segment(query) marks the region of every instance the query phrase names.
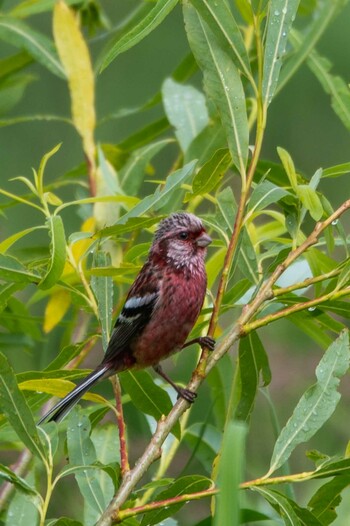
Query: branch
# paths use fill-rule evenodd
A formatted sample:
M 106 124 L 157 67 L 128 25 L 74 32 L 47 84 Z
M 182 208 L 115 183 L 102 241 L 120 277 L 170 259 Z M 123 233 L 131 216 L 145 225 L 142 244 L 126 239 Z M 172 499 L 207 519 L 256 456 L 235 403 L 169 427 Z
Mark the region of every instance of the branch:
M 232 346 L 241 336 L 243 326 L 249 322 L 264 302 L 274 297 L 272 287 L 285 270 L 303 253 L 317 242 L 319 236 L 330 224 L 350 208 L 350 198 L 324 221 L 317 223 L 314 229 L 305 241 L 298 247 L 289 253 L 285 261 L 281 263 L 263 285 L 251 302 L 245 306 L 240 316 L 232 329 L 228 334 L 225 340 L 221 341 L 210 355 L 207 361 L 204 374 L 194 374 L 187 387 L 192 391 L 197 391 L 204 379 L 217 362 Z M 163 417 L 158 423 L 157 428 L 150 442 L 132 470 L 127 473 L 118 491 L 96 525 L 101 526 L 109 526 L 119 519 L 119 509 L 128 498 L 134 488 L 146 472 L 151 464 L 159 457 L 162 445 L 172 428 L 182 415 L 189 407 L 189 403 L 180 398 L 173 407 L 167 417 Z

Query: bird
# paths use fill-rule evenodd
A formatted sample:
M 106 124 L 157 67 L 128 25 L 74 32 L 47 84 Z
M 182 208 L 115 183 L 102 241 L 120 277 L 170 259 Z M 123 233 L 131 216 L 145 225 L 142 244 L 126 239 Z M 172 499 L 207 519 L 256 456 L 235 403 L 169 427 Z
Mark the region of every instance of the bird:
M 128 369 L 151 367 L 168 382 L 172 385 L 180 396 L 192 404 L 197 394 L 174 383 L 163 370 L 159 362 L 195 342 L 213 351 L 216 342 L 210 337 L 201 337 L 185 342 L 201 311 L 206 293 L 207 281 L 205 262 L 207 247 L 212 241 L 200 219 L 192 213 L 176 212 L 161 220 L 155 233 L 146 261 L 129 290 L 124 304 L 116 321 L 102 362 L 69 393 L 41 418 L 37 425 L 50 421 L 60 422 L 87 391 L 101 380 Z

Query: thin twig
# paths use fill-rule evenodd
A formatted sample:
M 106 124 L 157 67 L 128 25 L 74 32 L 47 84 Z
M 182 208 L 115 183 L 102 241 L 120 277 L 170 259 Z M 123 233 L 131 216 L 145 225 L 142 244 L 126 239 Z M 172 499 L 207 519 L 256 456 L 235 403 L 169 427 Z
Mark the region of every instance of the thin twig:
M 316 243 L 321 233 L 335 220 L 350 208 L 350 200 L 348 200 L 324 221 L 316 224 L 315 228 L 304 242 L 294 250 L 290 252 L 285 261 L 280 264 L 262 286 L 250 304 L 246 305 L 236 323 L 225 339 L 221 341 L 210 355 L 206 364 L 205 375 L 206 377 L 217 362 L 241 336 L 242 327 L 249 322 L 263 303 L 273 297 L 273 285 L 282 274 L 299 256 Z M 128 498 L 131 492 L 146 472 L 155 459 L 159 457 L 162 444 L 179 418 L 189 407 L 189 403 L 182 399 L 179 399 L 166 418 L 162 418 L 158 423 L 157 428 L 150 442 L 144 452 L 135 465 L 125 476 L 117 493 L 110 503 L 98 522 L 98 526 L 109 526 L 118 519 L 119 509 Z M 194 375 L 186 388 L 196 392 L 204 379 L 202 375 Z
M 121 470 L 123 478 L 130 470 L 130 466 L 129 466 L 127 446 L 126 435 L 126 427 L 123 413 L 122 398 L 121 388 L 119 378 L 115 374 L 111 379 L 113 387 L 116 403 L 116 408 L 117 422 L 119 433 L 120 452 L 121 466 Z

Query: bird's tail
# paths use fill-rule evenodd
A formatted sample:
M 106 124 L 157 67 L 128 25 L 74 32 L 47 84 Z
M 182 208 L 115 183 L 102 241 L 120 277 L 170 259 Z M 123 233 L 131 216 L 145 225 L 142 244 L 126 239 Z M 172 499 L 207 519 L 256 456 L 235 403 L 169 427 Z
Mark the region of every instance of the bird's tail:
M 49 422 L 53 421 L 60 422 L 69 412 L 86 392 L 95 384 L 100 380 L 105 377 L 109 367 L 105 365 L 104 367 L 96 369 L 85 378 L 69 393 L 41 418 L 37 425 L 41 425 L 44 421 Z

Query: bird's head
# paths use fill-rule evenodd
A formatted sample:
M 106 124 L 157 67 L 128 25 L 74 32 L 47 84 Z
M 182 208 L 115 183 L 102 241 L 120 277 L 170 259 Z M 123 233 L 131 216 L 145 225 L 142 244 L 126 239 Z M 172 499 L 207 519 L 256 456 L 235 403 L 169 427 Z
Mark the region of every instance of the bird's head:
M 203 262 L 206 252 L 206 248 L 212 241 L 205 229 L 201 220 L 193 214 L 180 212 L 172 214 L 168 217 L 161 221 L 155 235 L 151 249 L 151 253 L 178 269 L 185 267 L 194 269 Z

